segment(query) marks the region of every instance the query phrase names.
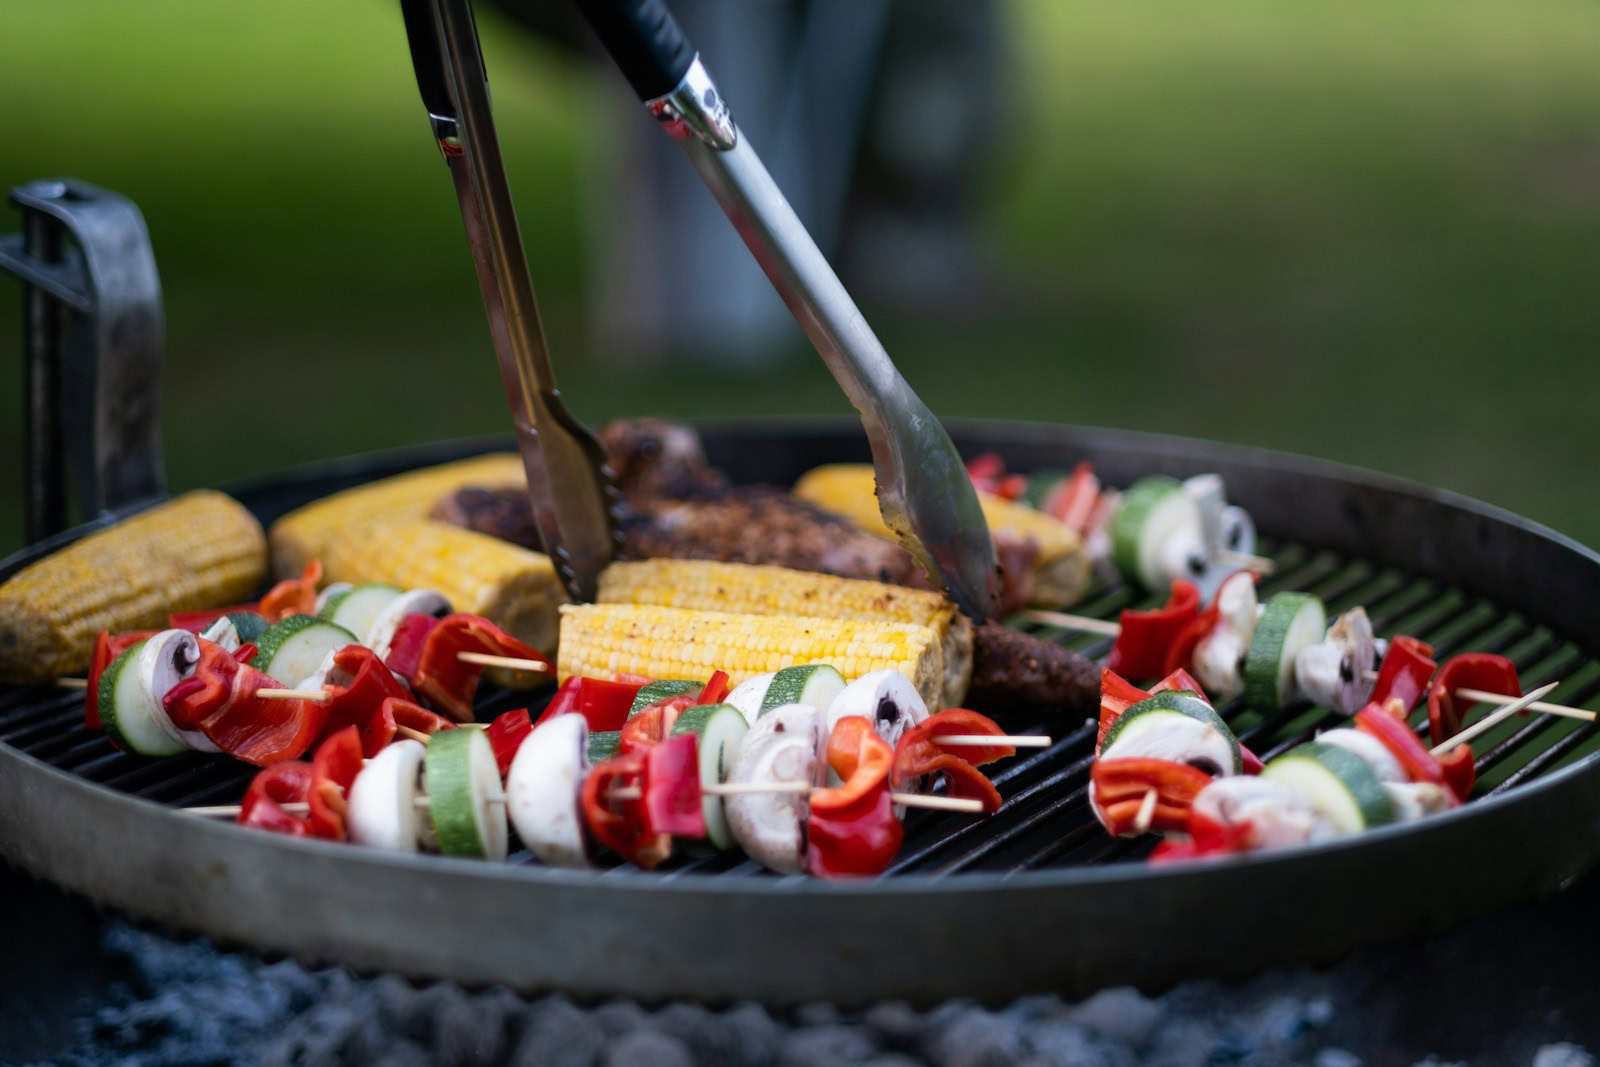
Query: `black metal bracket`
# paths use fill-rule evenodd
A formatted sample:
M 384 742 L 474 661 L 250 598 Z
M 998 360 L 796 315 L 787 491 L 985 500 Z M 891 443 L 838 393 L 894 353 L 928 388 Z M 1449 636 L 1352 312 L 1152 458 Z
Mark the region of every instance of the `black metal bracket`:
M 68 471 L 86 521 L 165 492 L 159 421 L 164 324 L 160 283 L 143 216 L 129 199 L 73 179 L 37 181 L 11 189 L 9 200 L 22 213 L 22 233 L 0 236 L 0 268 L 22 279 L 24 294 L 26 444 L 25 453 L 26 536 L 33 543 L 68 526 Z

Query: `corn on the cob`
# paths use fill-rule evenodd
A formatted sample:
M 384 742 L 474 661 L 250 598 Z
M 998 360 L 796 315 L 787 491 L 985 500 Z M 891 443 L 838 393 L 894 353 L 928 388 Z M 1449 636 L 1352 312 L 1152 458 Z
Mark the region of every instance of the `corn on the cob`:
M 492 487 L 526 484 L 522 459 L 514 453 L 495 453 L 409 472 L 330 495 L 287 514 L 272 525 L 270 532 L 273 569 L 279 578 L 298 575 L 312 558 L 322 557 L 327 540 L 371 522 L 424 519 L 436 503 L 456 489 L 470 485 Z
M 266 576 L 266 544 L 260 524 L 242 505 L 222 493 L 198 490 L 162 504 L 87 537 L 19 571 L 0 588 L 0 682 L 33 685 L 86 668 L 97 632 L 164 628 L 169 614 L 235 604 L 256 594 Z
M 1079 536 L 1069 527 L 1046 514 L 979 490 L 980 505 L 993 534 L 1035 543 L 1037 552 L 1029 572 L 1029 603 L 1035 607 L 1060 608 L 1077 601 L 1087 588 L 1090 574 L 1090 561 Z M 873 467 L 865 464 L 836 464 L 815 468 L 801 477 L 794 487 L 795 494 L 820 508 L 844 516 L 867 531 L 886 537 L 894 536 L 882 519 L 876 497 Z
M 531 646 L 547 653 L 555 648 L 558 622 L 556 606 L 566 598 L 549 557 L 486 535 L 426 519 L 369 522 L 323 538 L 320 557 L 327 581 L 386 582 L 404 588 L 430 588 L 445 595 L 457 611 L 482 615 Z
M 778 615 L 758 615 L 627 604 L 563 605 L 558 674 L 610 679 L 623 672 L 658 678 L 705 680 L 718 668 L 727 672 L 733 685 L 754 675 L 804 663 L 831 663 L 848 681 L 876 669 L 898 669 L 908 677 L 931 706 L 937 702 L 942 691 L 943 671 L 938 640 L 928 627 L 914 624 Z
M 626 603 L 763 615 L 781 615 L 918 624 L 930 627 L 939 642 L 945 674 L 939 707 L 958 706 L 964 698 L 972 667 L 972 625 L 944 596 L 934 592 L 771 566 L 692 560 L 656 559 L 612 564 L 599 576 L 598 603 Z

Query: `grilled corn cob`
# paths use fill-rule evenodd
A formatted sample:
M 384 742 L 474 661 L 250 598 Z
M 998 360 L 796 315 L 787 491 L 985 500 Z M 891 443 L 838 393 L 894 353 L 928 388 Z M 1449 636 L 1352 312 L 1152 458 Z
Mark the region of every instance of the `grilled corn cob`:
M 321 558 L 327 580 L 354 583 L 385 582 L 404 588 L 428 588 L 446 595 L 456 611 L 483 615 L 532 647 L 548 653 L 555 648 L 558 622 L 556 607 L 565 597 L 549 557 L 486 535 L 426 519 L 401 519 L 356 525 L 321 539 Z
M 0 682 L 35 685 L 86 668 L 97 633 L 165 627 L 169 614 L 234 604 L 255 594 L 266 578 L 266 543 L 259 523 L 242 505 L 222 493 L 198 490 L 162 504 L 87 537 L 19 571 L 0 588 Z
M 273 524 L 269 533 L 274 571 L 280 578 L 299 574 L 311 559 L 323 556 L 325 543 L 349 530 L 374 522 L 423 519 L 438 500 L 467 485 L 492 487 L 525 485 L 525 472 L 520 457 L 514 453 L 495 453 L 409 472 L 330 495 L 289 513 Z
M 715 669 L 727 671 L 734 686 L 755 674 L 811 662 L 832 664 L 848 681 L 874 670 L 896 669 L 907 675 L 927 703 L 936 703 L 943 688 L 943 669 L 939 644 L 932 630 L 924 625 L 784 615 L 757 615 L 626 604 L 563 605 L 558 674 L 610 679 L 623 672 L 658 678 L 708 679 Z
M 945 677 L 938 707 L 958 706 L 965 696 L 972 665 L 972 625 L 947 599 L 933 592 L 764 565 L 689 560 L 657 559 L 613 563 L 599 576 L 598 603 L 627 603 L 764 615 L 796 615 L 805 617 L 921 624 L 932 629 L 940 645 Z
M 1029 603 L 1035 607 L 1061 608 L 1081 598 L 1090 577 L 1090 561 L 1079 536 L 1070 528 L 1046 514 L 979 490 L 980 503 L 989 526 L 995 537 L 1034 542 L 1037 551 L 1029 571 Z M 867 531 L 886 537 L 894 537 L 882 518 L 876 497 L 873 467 L 865 464 L 836 464 L 814 468 L 799 479 L 793 490 L 797 496 L 824 510 L 846 517 Z

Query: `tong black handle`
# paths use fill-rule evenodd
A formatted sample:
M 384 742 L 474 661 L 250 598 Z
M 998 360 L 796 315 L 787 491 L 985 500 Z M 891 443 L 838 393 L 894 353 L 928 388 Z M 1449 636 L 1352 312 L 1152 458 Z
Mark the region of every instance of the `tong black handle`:
M 666 95 L 676 88 L 688 72 L 697 53 L 663 0 L 576 0 L 576 4 L 590 23 L 606 49 L 644 103 Z

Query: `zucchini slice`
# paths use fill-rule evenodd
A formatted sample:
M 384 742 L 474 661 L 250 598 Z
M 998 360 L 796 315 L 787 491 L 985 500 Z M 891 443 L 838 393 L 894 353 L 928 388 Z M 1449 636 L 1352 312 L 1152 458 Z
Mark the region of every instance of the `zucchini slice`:
M 258 650 L 250 664 L 284 685 L 293 685 L 314 674 L 329 655 L 348 645 L 359 643 L 358 637 L 343 627 L 311 615 L 293 615 L 269 626 L 257 639 Z
M 827 664 L 807 664 L 780 669 L 776 672 L 761 702 L 760 714 L 765 714 L 776 708 L 791 704 L 804 704 L 823 714 L 845 688 L 845 681 L 836 668 Z
M 508 851 L 507 817 L 500 775 L 491 744 L 482 729 L 461 728 L 440 731 L 430 737 L 424 761 L 423 782 L 430 804 L 431 820 L 441 853 L 503 861 Z
M 1099 758 L 1108 759 L 1141 756 L 1170 759 L 1176 762 L 1215 763 L 1220 774 L 1239 774 L 1242 768 L 1242 759 L 1237 739 L 1225 722 L 1210 705 L 1190 691 L 1168 691 L 1158 693 L 1129 707 L 1113 722 L 1104 739 Z
M 628 718 L 632 717 L 651 704 L 664 699 L 698 691 L 704 687 L 702 683 L 688 680 L 670 679 L 650 682 L 640 688 L 630 707 Z
M 728 703 L 691 707 L 681 714 L 671 729 L 672 734 L 693 734 L 697 739 L 697 761 L 702 788 L 719 785 L 726 781 L 749 727 L 742 711 Z M 723 797 L 703 791 L 702 804 L 708 839 L 717 850 L 729 850 L 736 844 L 727 820 Z
M 145 675 L 146 649 L 155 638 L 135 643 L 117 656 L 101 675 L 97 700 L 103 730 L 120 748 L 143 756 L 160 757 L 176 755 L 189 750 L 162 708 L 161 698 L 167 692 L 154 693 Z
M 328 598 L 318 609 L 317 616 L 344 628 L 365 641 L 378 617 L 391 602 L 402 595 L 404 591 L 398 587 L 387 583 L 367 583 L 341 591 Z
M 1393 817 L 1391 802 L 1376 774 L 1362 758 L 1345 749 L 1314 741 L 1300 745 L 1269 762 L 1261 773 L 1261 778 L 1287 786 L 1305 798 L 1342 833 L 1351 833 L 1390 822 Z
M 1180 537 L 1204 548 L 1202 516 L 1199 507 L 1176 480 L 1163 476 L 1152 476 L 1138 480 L 1125 491 L 1110 528 L 1113 559 L 1119 571 L 1128 579 L 1153 592 L 1165 591 L 1174 576 L 1164 561 L 1174 537 Z
M 620 731 L 595 731 L 589 733 L 586 746 L 587 756 L 591 764 L 597 764 L 615 756 L 620 745 Z
M 227 618 L 233 623 L 241 643 L 252 643 L 258 641 L 260 637 L 269 626 L 265 618 L 257 612 L 251 611 L 240 611 L 227 614 Z
M 1243 670 L 1246 706 L 1259 711 L 1272 711 L 1288 706 L 1296 697 L 1295 662 L 1300 651 L 1321 641 L 1327 628 L 1326 611 L 1321 601 L 1310 593 L 1280 592 L 1268 599 L 1252 635 Z

